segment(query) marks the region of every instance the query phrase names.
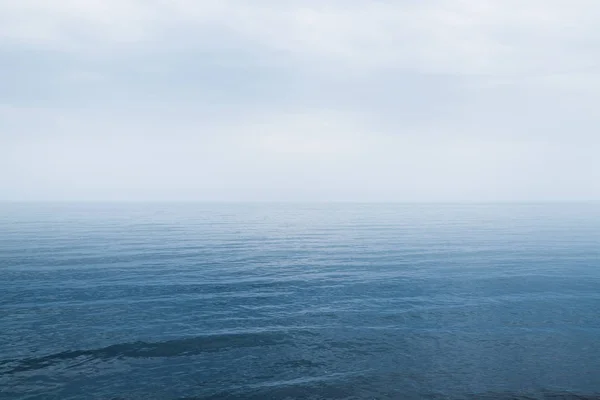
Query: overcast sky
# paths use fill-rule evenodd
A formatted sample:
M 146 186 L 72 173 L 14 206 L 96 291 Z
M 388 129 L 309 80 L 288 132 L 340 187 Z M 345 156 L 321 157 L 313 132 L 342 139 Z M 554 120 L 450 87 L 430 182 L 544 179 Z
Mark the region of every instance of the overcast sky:
M 591 0 L 0 0 L 0 200 L 179 200 L 512 201 L 600 200 L 600 0 Z

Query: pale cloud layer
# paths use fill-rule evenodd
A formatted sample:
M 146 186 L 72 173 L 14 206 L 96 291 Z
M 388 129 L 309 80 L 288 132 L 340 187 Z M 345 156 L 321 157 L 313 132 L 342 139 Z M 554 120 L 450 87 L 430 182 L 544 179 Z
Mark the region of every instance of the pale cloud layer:
M 600 119 L 596 106 L 600 103 L 599 2 L 590 0 L 483 0 L 379 1 L 93 0 L 5 0 L 0 2 L 0 189 L 0 200 L 328 200 L 387 201 L 489 201 L 600 200 L 600 138 L 596 132 Z

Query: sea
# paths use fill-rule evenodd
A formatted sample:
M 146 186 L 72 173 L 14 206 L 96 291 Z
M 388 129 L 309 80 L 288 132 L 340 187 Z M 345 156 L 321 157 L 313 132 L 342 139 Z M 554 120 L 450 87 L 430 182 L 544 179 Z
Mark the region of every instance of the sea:
M 600 399 L 600 203 L 497 204 L 269 203 L 6 203 L 0 205 L 0 398 L 45 400 L 130 399 L 370 399 Z

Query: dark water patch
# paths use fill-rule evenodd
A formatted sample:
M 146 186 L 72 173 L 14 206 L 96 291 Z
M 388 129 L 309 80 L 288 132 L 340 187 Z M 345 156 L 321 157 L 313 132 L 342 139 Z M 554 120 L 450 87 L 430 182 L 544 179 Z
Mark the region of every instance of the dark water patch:
M 0 374 L 11 374 L 36 370 L 46 368 L 67 361 L 85 362 L 96 360 L 105 360 L 125 358 L 160 358 L 198 355 L 207 352 L 217 352 L 235 348 L 252 347 L 265 347 L 274 346 L 286 343 L 288 339 L 284 333 L 278 333 L 265 332 L 260 333 L 226 334 L 205 336 L 160 342 L 139 342 L 118 344 L 96 349 L 69 351 L 54 354 L 42 357 L 19 360 L 12 360 L 0 361 Z

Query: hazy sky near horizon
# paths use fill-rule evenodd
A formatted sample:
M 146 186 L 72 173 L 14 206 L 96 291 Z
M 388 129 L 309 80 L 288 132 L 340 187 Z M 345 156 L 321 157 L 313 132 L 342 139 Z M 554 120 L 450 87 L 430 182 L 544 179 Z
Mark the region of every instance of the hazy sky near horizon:
M 0 200 L 235 200 L 488 201 L 600 200 L 600 3 L 596 0 L 302 0 L 1 0 L 0 9 Z

